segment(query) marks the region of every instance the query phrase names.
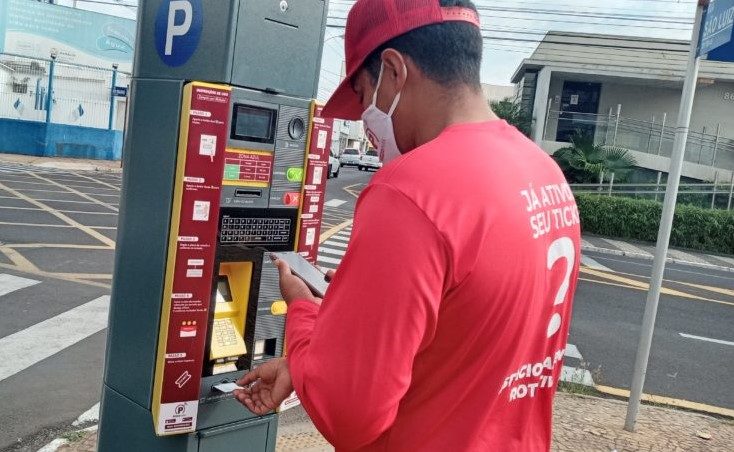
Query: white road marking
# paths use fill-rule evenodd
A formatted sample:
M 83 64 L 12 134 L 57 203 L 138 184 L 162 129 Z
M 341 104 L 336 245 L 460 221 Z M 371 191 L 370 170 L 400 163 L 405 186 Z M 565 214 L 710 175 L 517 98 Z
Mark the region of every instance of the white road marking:
M 319 263 L 323 262 L 324 263 L 330 264 L 339 265 L 341 261 L 341 259 L 337 259 L 325 256 L 319 256 L 317 261 Z
M 8 294 L 18 290 L 33 286 L 40 283 L 40 281 L 33 280 L 12 275 L 8 274 L 0 274 L 0 296 Z
M 577 359 L 582 360 L 583 358 L 578 349 L 575 345 L 571 344 L 567 344 L 566 350 L 565 351 L 564 356 L 569 358 L 573 358 Z
M 110 296 L 103 296 L 96 299 L 10 335 L 0 339 L 0 382 L 13 375 L 106 328 L 107 324 Z
M 597 261 L 587 256 L 583 255 L 581 257 L 581 264 L 586 267 L 591 269 L 608 272 L 615 272 L 611 269 L 601 264 Z
M 331 199 L 333 200 L 326 201 L 323 206 L 329 207 L 333 207 L 335 208 L 347 203 L 348 202 L 343 200 L 337 199 Z
M 99 418 L 99 413 L 100 405 L 101 404 L 97 403 L 88 410 L 79 416 L 71 425 L 76 426 L 91 422 L 96 422 Z
M 319 256 L 323 253 L 339 256 L 344 256 L 346 252 L 347 251 L 336 249 L 330 248 L 322 246 L 318 248 L 319 254 Z
M 69 441 L 63 438 L 57 438 L 45 446 L 39 449 L 37 452 L 56 452 L 60 447 L 65 445 L 69 443 Z
M 581 242 L 582 247 L 589 248 L 599 248 L 590 242 L 584 239 L 582 239 Z
M 337 234 L 330 236 L 329 240 L 338 240 L 344 242 L 348 242 L 350 238 L 347 234 L 347 236 L 342 236 Z
M 650 257 L 653 255 L 643 249 L 628 243 L 620 241 L 609 239 L 601 239 L 608 243 L 614 247 L 619 249 L 627 253 L 636 254 Z
M 580 384 L 586 386 L 594 386 L 593 378 L 588 370 L 579 368 L 575 368 L 568 366 L 563 366 L 560 377 L 560 380 L 569 383 Z
M 348 246 L 348 244 L 341 242 L 334 241 L 330 240 L 326 240 L 328 241 L 323 242 L 323 245 L 327 245 L 333 247 L 345 248 L 345 250 Z
M 719 344 L 731 346 L 734 346 L 734 342 L 727 341 L 723 340 L 704 337 L 700 336 L 692 335 L 681 333 L 679 333 L 680 336 L 691 339 L 709 342 Z

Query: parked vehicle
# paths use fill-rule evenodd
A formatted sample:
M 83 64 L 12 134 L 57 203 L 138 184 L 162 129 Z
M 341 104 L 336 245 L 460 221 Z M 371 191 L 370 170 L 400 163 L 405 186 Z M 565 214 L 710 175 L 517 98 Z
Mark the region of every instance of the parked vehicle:
M 341 167 L 340 160 L 338 159 L 336 154 L 332 151 L 329 156 L 328 173 L 326 178 L 337 178 Z
M 359 171 L 372 169 L 377 170 L 382 168 L 382 163 L 376 150 L 371 149 L 361 156 L 358 165 Z
M 343 152 L 340 158 L 340 166 L 358 166 L 360 161 L 360 154 L 358 150 L 353 148 L 346 148 Z

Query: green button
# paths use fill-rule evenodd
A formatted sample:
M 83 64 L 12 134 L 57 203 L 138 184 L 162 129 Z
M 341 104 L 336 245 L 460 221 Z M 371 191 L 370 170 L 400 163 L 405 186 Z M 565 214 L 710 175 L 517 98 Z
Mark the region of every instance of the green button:
M 235 180 L 239 179 L 239 165 L 234 165 L 228 164 L 230 165 L 225 165 L 224 172 L 224 178 L 227 179 Z
M 286 177 L 289 182 L 301 182 L 303 179 L 304 172 L 303 168 L 298 167 L 294 167 L 292 168 L 288 168 L 287 172 L 286 173 Z

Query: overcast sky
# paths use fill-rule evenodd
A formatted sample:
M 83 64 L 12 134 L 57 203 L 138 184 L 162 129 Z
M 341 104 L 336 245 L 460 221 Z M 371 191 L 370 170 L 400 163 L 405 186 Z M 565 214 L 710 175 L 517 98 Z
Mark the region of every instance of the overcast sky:
M 683 39 L 690 39 L 696 2 L 692 0 L 474 0 L 480 10 L 485 48 L 482 72 L 482 82 L 508 86 L 512 74 L 522 60 L 530 55 L 545 32 L 552 30 Z M 344 55 L 343 28 L 329 27 L 326 32 L 318 99 L 325 100 L 339 82 Z M 122 17 L 135 18 L 135 8 L 107 5 L 77 0 L 77 6 Z M 336 26 L 345 24 L 339 17 L 345 17 L 353 0 L 330 0 L 329 24 Z M 59 4 L 71 6 L 75 0 L 57 0 Z M 137 0 L 120 0 L 126 4 L 137 4 Z M 94 0 L 114 3 L 118 0 Z

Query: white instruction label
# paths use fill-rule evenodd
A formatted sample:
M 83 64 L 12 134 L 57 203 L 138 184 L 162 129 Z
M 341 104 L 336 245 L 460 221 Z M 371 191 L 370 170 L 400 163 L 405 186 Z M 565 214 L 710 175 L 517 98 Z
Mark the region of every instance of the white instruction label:
M 199 154 L 201 155 L 208 156 L 213 158 L 216 152 L 217 136 L 213 135 L 202 134 L 200 140 Z
M 195 201 L 193 211 L 193 221 L 209 221 L 210 205 L 210 201 Z
M 317 148 L 320 149 L 324 149 L 326 145 L 327 133 L 328 132 L 324 130 L 320 130 L 318 134 L 317 143 Z

